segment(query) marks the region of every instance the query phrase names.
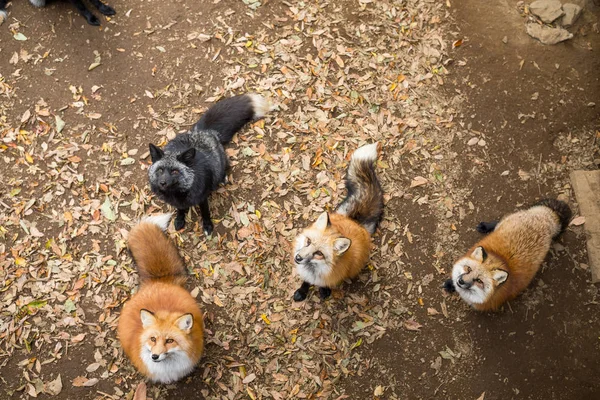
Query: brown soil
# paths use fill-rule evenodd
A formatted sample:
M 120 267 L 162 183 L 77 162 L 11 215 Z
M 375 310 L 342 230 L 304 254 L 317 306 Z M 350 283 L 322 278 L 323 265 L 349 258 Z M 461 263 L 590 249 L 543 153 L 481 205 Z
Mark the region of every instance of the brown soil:
M 415 399 L 600 399 L 600 292 L 590 281 L 582 228 L 571 226 L 553 248 L 539 274 L 526 293 L 495 314 L 478 314 L 440 288 L 454 260 L 479 237 L 474 228 L 480 220 L 492 220 L 545 196 L 572 196 L 567 175 L 573 169 L 597 169 L 600 122 L 600 64 L 599 7 L 588 9 L 574 28 L 575 39 L 555 46 L 544 46 L 527 36 L 515 1 L 452 0 L 448 38 L 463 39 L 462 45 L 452 50 L 444 85 L 435 89 L 445 105 L 461 111 L 443 130 L 445 180 L 434 188 L 409 189 L 410 177 L 430 174 L 428 163 L 414 163 L 403 155 L 396 169 L 382 171 L 384 186 L 393 195 L 386 205 L 386 218 L 374 242 L 379 245 L 372 258 L 380 278 L 368 271 L 333 294 L 333 299 L 321 305 L 314 295 L 301 308 L 288 302 L 297 283 L 287 263 L 287 249 L 262 250 L 245 254 L 228 235 L 229 212 L 241 203 L 262 204 L 264 187 L 244 185 L 249 173 L 238 153 L 242 146 L 255 147 L 262 142 L 242 133 L 233 143 L 233 183 L 211 198 L 216 230 L 224 243 L 204 240 L 195 219 L 188 234 L 181 234 L 182 251 L 198 276 L 203 262 L 222 250 L 235 251 L 238 260 L 272 279 L 263 286 L 274 294 L 257 294 L 247 313 L 250 320 L 263 312 L 259 300 L 284 309 L 313 330 L 306 334 L 317 344 L 322 330 L 332 334 L 330 346 L 357 342 L 354 319 L 367 321 L 371 311 L 390 323 L 376 339 L 377 332 L 365 331 L 335 380 L 311 364 L 337 366 L 337 354 L 311 351 L 313 342 L 305 340 L 307 354 L 300 363 L 287 353 L 278 356 L 292 360 L 285 367 L 273 366 L 265 353 L 289 338 L 277 336 L 270 344 L 261 343 L 228 310 L 204 300 L 209 338 L 202 364 L 192 376 L 172 386 L 148 385 L 150 398 L 275 398 L 266 369 L 289 375 L 313 376 L 332 385 L 328 393 L 318 381 L 284 398 Z M 158 142 L 160 129 L 184 130 L 207 104 L 203 103 L 226 79 L 225 70 L 239 62 L 237 53 L 216 39 L 199 48 L 170 46 L 193 31 L 210 33 L 217 18 L 226 21 L 235 32 L 256 33 L 269 21 L 272 36 L 290 30 L 289 3 L 269 0 L 252 15 L 242 1 L 111 2 L 119 13 L 105 31 L 90 26 L 61 1 L 39 11 L 23 1 L 14 1 L 10 14 L 26 27 L 28 42 L 16 42 L 7 27 L 14 19 L 0 27 L 0 71 L 17 90 L 16 97 L 0 99 L 7 113 L 0 122 L 9 126 L 41 99 L 67 122 L 68 140 L 96 148 L 112 142 L 116 159 L 104 154 L 82 164 L 90 187 L 100 184 L 129 186 L 131 192 L 121 194 L 127 198 L 143 192 L 147 182 L 144 170 L 120 174 L 119 155 L 132 148 L 144 154 L 148 141 Z M 39 375 L 46 382 L 62 374 L 60 399 L 125 397 L 140 379 L 121 354 L 114 332 L 93 335 L 104 310 L 92 300 L 95 293 L 91 288 L 79 303 L 91 323 L 86 340 L 63 353 Z M 26 383 L 35 376 L 35 361 L 48 351 L 42 344 L 31 352 L 19 348 L 11 357 L 0 358 L 1 397 L 28 398 Z M 344 31 L 344 21 L 369 23 L 371 17 L 360 12 L 355 2 L 339 2 L 345 5 L 323 4 L 336 18 L 334 34 L 352 46 L 353 32 Z M 92 85 L 99 85 L 101 98 L 84 111 L 102 114 L 101 123 L 77 113 L 75 108 L 58 111 L 73 101 L 69 85 L 81 86 L 89 97 Z M 98 347 L 109 365 L 118 365 L 118 372 L 107 373 L 92 388 L 71 385 L 94 360 Z M 113 229 L 70 240 L 75 259 L 98 240 L 101 254 L 114 254 Z M 8 60 L 25 47 L 33 55 L 38 45 L 50 50 L 50 62 L 12 65 Z M 256 383 L 234 394 L 228 381 L 242 388 L 238 364 L 257 374 Z M 13 204 L 8 194 L 21 175 L 19 168 L 11 168 L 1 178 L 10 184 L 0 191 L 4 203 Z M 294 188 L 276 200 L 282 210 L 299 197 L 307 206 L 310 196 Z M 273 152 L 286 147 L 275 134 L 291 129 L 279 123 L 263 143 Z M 48 237 L 57 237 L 65 229 L 52 224 L 49 217 L 37 226 Z M 178 107 L 185 110 L 184 121 L 163 123 Z M 23 195 L 44 196 L 39 186 L 23 184 Z M 303 56 L 318 54 L 309 40 L 299 50 Z M 103 66 L 89 72 L 95 50 L 101 55 Z M 422 325 L 416 332 L 405 328 L 404 320 L 416 320 Z M 286 101 L 291 110 L 278 113 L 281 120 L 294 117 L 295 107 Z M 67 191 L 55 204 L 68 205 L 72 195 Z M 128 287 L 106 287 L 126 298 Z M 484 146 L 466 144 L 473 136 L 485 140 Z M 411 231 L 392 243 L 391 237 L 406 228 Z M 268 165 L 262 164 L 250 173 L 268 172 Z M 86 161 L 84 146 L 74 153 Z M 105 199 L 98 189 L 90 197 Z M 399 149 L 388 148 L 383 151 L 390 156 Z M 113 255 L 122 264 L 127 256 Z M 147 209 L 161 207 L 148 201 Z M 283 261 L 271 265 L 272 256 Z M 429 104 L 418 105 L 429 112 Z

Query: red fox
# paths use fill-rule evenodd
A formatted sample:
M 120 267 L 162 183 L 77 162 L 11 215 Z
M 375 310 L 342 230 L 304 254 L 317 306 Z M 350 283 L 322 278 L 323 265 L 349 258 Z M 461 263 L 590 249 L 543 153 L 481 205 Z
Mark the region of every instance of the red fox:
M 553 199 L 544 199 L 527 209 L 506 216 L 499 222 L 481 222 L 476 229 L 481 233 L 491 233 L 472 247 L 463 258 L 459 259 L 453 266 L 452 277 L 445 282 L 444 287 L 448 292 L 457 291 L 463 300 L 476 309 L 482 311 L 495 311 L 504 303 L 517 297 L 529 284 L 539 269 L 549 250 L 552 240 L 557 238 L 568 226 L 572 214 L 568 205 L 561 201 Z
M 353 153 L 347 172 L 346 182 L 347 196 L 334 213 L 323 212 L 314 224 L 304 230 L 295 240 L 294 260 L 298 274 L 304 281 L 293 297 L 295 301 L 304 301 L 312 284 L 318 286 L 320 298 L 325 299 L 330 296 L 332 288 L 346 279 L 356 277 L 369 260 L 371 242 L 370 237 L 375 231 L 383 214 L 383 192 L 377 177 L 374 164 L 378 153 L 378 144 L 374 143 L 360 148 Z
M 118 335 L 124 351 L 138 370 L 153 381 L 163 383 L 171 383 L 184 377 L 191 372 L 201 357 L 203 350 L 203 317 L 200 309 L 195 300 L 183 286 L 186 281 L 186 270 L 176 247 L 163 232 L 168 226 L 171 215 L 166 214 L 146 218 L 129 232 L 128 245 L 139 272 L 141 285 L 139 291 L 124 305 L 118 324 Z

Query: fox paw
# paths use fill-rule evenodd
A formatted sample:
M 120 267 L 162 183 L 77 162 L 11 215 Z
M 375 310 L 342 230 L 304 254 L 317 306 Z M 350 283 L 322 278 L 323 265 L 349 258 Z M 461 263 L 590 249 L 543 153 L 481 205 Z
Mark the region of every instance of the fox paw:
M 95 15 L 91 14 L 90 15 L 86 15 L 86 19 L 89 25 L 98 26 L 100 25 L 100 21 Z
M 111 7 L 105 4 L 102 4 L 98 9 L 101 14 L 109 16 L 111 15 L 115 15 L 116 13 L 116 11 Z
M 319 298 L 320 296 L 321 300 L 325 300 L 329 297 L 330 297 L 332 292 L 330 288 L 319 287 Z
M 307 292 L 300 290 L 302 289 L 297 289 L 299 290 L 296 290 L 293 296 L 293 300 L 297 302 L 300 302 L 305 300 L 307 296 Z
M 214 226 L 212 222 L 204 223 L 203 221 L 203 228 L 205 236 L 211 236 L 214 230 Z

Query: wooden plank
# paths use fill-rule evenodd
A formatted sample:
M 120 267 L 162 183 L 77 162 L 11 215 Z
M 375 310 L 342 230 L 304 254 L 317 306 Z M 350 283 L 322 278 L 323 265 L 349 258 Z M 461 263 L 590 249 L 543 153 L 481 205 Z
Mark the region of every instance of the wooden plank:
M 600 282 L 600 170 L 595 171 L 573 171 L 570 175 L 571 180 L 580 210 L 581 215 L 585 217 L 585 222 L 584 226 L 587 238 L 588 263 L 590 267 L 592 276 L 592 283 Z

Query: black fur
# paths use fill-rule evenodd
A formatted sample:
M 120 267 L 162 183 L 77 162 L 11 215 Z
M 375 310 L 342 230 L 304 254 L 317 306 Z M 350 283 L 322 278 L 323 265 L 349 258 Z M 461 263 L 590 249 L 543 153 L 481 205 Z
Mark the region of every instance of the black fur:
M 443 287 L 448 293 L 454 293 L 456 290 L 454 283 L 452 279 L 448 279 L 444 282 Z
M 82 0 L 70 0 L 73 5 L 78 11 L 81 15 L 85 17 L 89 25 L 99 26 L 101 24 L 99 19 L 92 13 L 89 10 L 85 5 Z M 99 0 L 89 0 L 91 4 L 95 6 L 103 15 L 113 15 L 117 12 L 111 7 L 103 3 Z
M 225 180 L 228 161 L 223 147 L 235 133 L 232 129 L 240 129 L 249 121 L 262 115 L 263 110 L 255 110 L 256 103 L 251 95 L 242 95 L 220 101 L 211 107 L 194 126 L 191 131 L 178 135 L 161 150 L 150 143 L 150 153 L 153 163 L 148 172 L 151 189 L 160 199 L 178 209 L 174 224 L 176 230 L 182 229 L 185 225 L 185 216 L 190 208 L 199 205 L 205 234 L 210 235 L 213 231 L 208 200 L 209 195 Z
M 322 301 L 330 297 L 331 293 L 332 292 L 330 288 L 326 287 L 319 287 L 319 295 Z
M 311 285 L 307 282 L 303 282 L 300 288 L 296 290 L 293 297 L 294 301 L 300 302 L 305 300 L 308 294 Z
M 201 130 L 216 130 L 222 144 L 226 144 L 230 142 L 235 134 L 247 123 L 251 121 L 255 118 L 255 111 L 253 107 L 249 107 L 247 102 L 240 102 L 238 96 L 227 98 L 220 101 L 205 113 L 196 124 L 194 128 Z
M 558 216 L 561 226 L 561 231 L 554 237 L 556 238 L 565 231 L 569 224 L 571 220 L 572 216 L 572 212 L 569 206 L 565 202 L 555 199 L 547 198 L 541 200 L 532 206 L 544 206 L 550 208 Z
M 481 222 L 477 225 L 476 230 L 480 233 L 484 234 L 491 233 L 495 228 L 498 223 L 498 221 L 495 221 L 491 222 Z

